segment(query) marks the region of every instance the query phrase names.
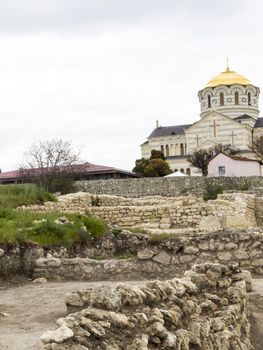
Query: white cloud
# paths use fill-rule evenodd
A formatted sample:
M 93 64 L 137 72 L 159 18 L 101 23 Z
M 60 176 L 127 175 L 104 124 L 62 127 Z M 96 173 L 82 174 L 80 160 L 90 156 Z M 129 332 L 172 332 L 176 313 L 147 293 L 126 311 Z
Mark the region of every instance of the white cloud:
M 40 139 L 63 138 L 83 147 L 82 157 L 91 162 L 131 169 L 136 158 L 140 157 L 139 146 L 151 132 L 158 118 L 163 126 L 191 122 L 199 119 L 199 107 L 197 93 L 211 77 L 225 68 L 225 58 L 229 55 L 231 67 L 249 78 L 259 86 L 263 84 L 263 69 L 261 65 L 262 48 L 260 44 L 262 33 L 260 14 L 263 6 L 260 1 L 253 1 L 248 4 L 243 1 L 222 1 L 215 4 L 210 1 L 159 1 L 155 0 L 113 1 L 70 0 L 36 1 L 14 1 L 0 2 L 0 114 L 1 118 L 0 165 L 3 170 L 15 168 L 21 162 L 23 153 L 30 144 Z

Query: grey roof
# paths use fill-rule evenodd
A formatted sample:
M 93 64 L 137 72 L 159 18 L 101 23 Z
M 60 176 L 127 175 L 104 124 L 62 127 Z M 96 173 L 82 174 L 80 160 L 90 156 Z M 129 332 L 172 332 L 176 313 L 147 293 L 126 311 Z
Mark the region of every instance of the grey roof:
M 258 118 L 254 126 L 254 128 L 259 128 L 263 127 L 263 118 Z
M 254 119 L 252 117 L 246 114 L 243 114 L 243 115 L 233 118 L 235 120 L 241 120 L 250 119 Z
M 167 136 L 177 135 L 181 135 L 185 134 L 185 129 L 189 128 L 191 125 L 192 124 L 188 124 L 184 125 L 177 125 L 173 126 L 159 127 L 155 128 L 149 136 L 148 138 L 158 137 Z

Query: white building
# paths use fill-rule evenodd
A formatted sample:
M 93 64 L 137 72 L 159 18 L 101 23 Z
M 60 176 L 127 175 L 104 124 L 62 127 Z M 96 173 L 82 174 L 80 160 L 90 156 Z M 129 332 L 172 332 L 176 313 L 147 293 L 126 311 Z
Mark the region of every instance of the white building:
M 179 170 L 192 175 L 202 175 L 198 169 L 191 166 L 187 159 L 189 154 L 198 149 L 211 147 L 218 143 L 223 144 L 230 144 L 239 150 L 239 154 L 248 158 L 254 158 L 254 154 L 251 150 L 253 141 L 256 137 L 263 135 L 263 118 L 259 118 L 258 102 L 260 90 L 245 77 L 231 70 L 227 67 L 226 71 L 222 72 L 207 83 L 207 84 L 198 94 L 201 112 L 199 120 L 192 124 L 177 125 L 164 127 L 157 125 L 148 138 L 146 142 L 141 145 L 141 156 L 149 159 L 152 149 L 159 150 L 163 152 L 173 171 Z
M 229 176 L 262 176 L 262 166 L 259 161 L 253 159 L 249 159 L 244 157 L 230 156 L 220 152 L 211 159 L 208 164 L 208 177 Z

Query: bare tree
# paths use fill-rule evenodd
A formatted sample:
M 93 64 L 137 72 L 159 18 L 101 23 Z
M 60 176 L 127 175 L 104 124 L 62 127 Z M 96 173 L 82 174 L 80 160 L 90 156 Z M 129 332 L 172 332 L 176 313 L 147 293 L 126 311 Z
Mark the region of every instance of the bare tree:
M 79 155 L 80 155 L 79 151 L 75 151 L 70 141 L 57 140 L 53 139 L 54 140 L 40 141 L 32 145 L 24 155 L 24 159 L 25 159 L 20 171 L 22 178 L 26 181 L 36 183 L 51 191 L 57 191 L 56 185 L 64 181 L 64 184 L 71 179 L 73 180 L 73 176 L 77 169 L 76 163 L 80 161 Z
M 255 153 L 258 159 L 263 162 L 263 136 L 259 136 L 261 137 L 256 138 L 254 142 L 253 143 L 253 148 L 252 148 L 254 153 Z

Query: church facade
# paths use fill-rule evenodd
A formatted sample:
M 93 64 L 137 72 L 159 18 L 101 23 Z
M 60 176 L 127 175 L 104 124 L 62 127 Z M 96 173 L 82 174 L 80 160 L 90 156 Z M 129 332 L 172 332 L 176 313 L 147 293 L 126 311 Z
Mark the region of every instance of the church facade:
M 231 70 L 227 67 L 225 71 L 221 73 L 208 82 L 204 89 L 200 90 L 198 94 L 201 112 L 200 116 L 200 120 L 192 124 L 188 124 L 160 127 L 157 122 L 156 128 L 152 132 L 147 139 L 141 146 L 141 156 L 145 158 L 149 158 L 152 150 L 161 150 L 164 154 L 170 166 L 173 171 L 181 171 L 190 175 L 201 175 L 201 172 L 190 164 L 187 159 L 189 154 L 196 150 L 210 148 L 217 144 L 229 144 L 233 146 L 237 149 L 240 156 L 253 159 L 255 156 L 252 151 L 253 140 L 258 137 L 263 135 L 263 118 L 259 117 L 258 103 L 260 90 L 245 77 Z

